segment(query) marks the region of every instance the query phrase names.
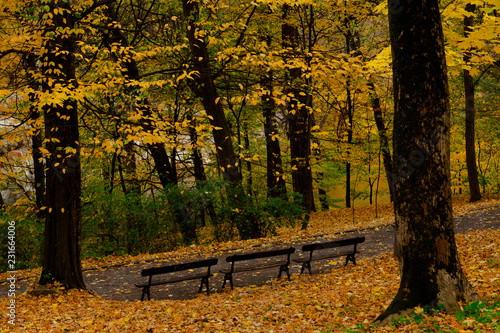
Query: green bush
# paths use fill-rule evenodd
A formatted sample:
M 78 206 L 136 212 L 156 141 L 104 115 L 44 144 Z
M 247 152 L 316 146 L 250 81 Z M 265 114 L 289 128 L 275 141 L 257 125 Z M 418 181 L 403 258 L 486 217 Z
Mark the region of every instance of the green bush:
M 0 210 L 0 250 L 2 254 L 0 257 L 0 272 L 12 270 L 8 266 L 8 241 L 12 239 L 15 243 L 15 269 L 26 269 L 40 266 L 42 262 L 43 238 L 44 223 L 36 219 L 35 214 L 24 214 L 28 211 L 32 210 L 24 204 L 20 206 L 13 206 L 9 207 L 8 211 Z M 9 224 L 10 220 L 15 222 L 15 236 L 9 238 Z M 14 230 L 11 226 L 10 230 Z M 10 236 L 13 236 L 11 231 Z

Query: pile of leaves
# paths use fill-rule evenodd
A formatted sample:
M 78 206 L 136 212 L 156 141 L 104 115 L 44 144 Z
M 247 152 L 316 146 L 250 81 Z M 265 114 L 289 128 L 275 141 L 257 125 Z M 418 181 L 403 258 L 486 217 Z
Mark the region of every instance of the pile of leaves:
M 84 291 L 62 290 L 52 295 L 36 297 L 25 294 L 16 296 L 16 325 L 8 325 L 7 309 L 10 299 L 0 298 L 2 324 L 0 332 L 213 332 L 383 332 L 489 332 L 500 331 L 500 297 L 500 255 L 497 249 L 500 230 L 488 229 L 457 235 L 457 241 L 463 267 L 470 281 L 484 299 L 484 303 L 463 304 L 463 310 L 453 316 L 437 309 L 417 308 L 410 314 L 392 322 L 389 326 L 375 327 L 370 324 L 389 304 L 396 293 L 399 285 L 399 266 L 390 253 L 375 258 L 360 260 L 357 266 L 335 267 L 329 274 L 313 275 L 292 275 L 291 283 L 275 280 L 261 287 L 249 286 L 208 296 L 200 293 L 195 299 L 179 301 L 162 300 L 123 302 L 106 300 Z M 463 214 L 468 212 L 464 207 Z

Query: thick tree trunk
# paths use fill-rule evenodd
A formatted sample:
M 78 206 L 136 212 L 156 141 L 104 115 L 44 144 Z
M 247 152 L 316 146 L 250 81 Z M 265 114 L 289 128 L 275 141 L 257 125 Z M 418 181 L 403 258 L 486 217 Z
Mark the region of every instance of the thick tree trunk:
M 44 240 L 45 244 L 43 262 L 43 267 L 39 283 L 43 285 L 53 282 L 60 282 L 68 289 L 73 288 L 86 289 L 82 274 L 80 254 L 81 214 L 81 173 L 77 105 L 76 101 L 67 98 L 60 104 L 50 104 L 44 107 L 45 135 L 46 147 L 48 151 L 46 177 L 46 211 Z M 48 76 L 44 77 L 42 84 L 43 93 L 57 94 L 59 88 L 69 91 L 78 85 L 75 79 L 74 42 L 73 35 L 69 35 L 64 29 L 72 29 L 74 24 L 72 16 L 68 15 L 71 11 L 69 3 L 53 1 L 49 4 L 53 17 L 51 25 L 46 24 L 46 36 L 53 35 L 53 37 L 44 39 L 42 50 L 45 50 L 40 56 L 41 72 Z
M 314 200 L 312 174 L 310 163 L 311 147 L 311 134 L 310 99 L 305 85 L 302 81 L 302 68 L 298 67 L 290 68 L 286 79 L 287 83 L 285 90 L 290 99 L 288 103 L 289 136 L 291 152 L 292 179 L 293 191 L 301 194 L 303 207 L 309 212 L 316 210 Z M 293 8 L 288 5 L 283 5 L 283 11 L 282 38 L 283 48 L 287 49 L 289 54 L 294 56 L 299 46 L 298 40 L 299 36 L 298 28 L 287 21 Z
M 471 286 L 461 268 L 455 240 L 452 211 L 450 176 L 450 107 L 443 38 L 438 0 L 400 1 L 401 10 L 389 14 L 390 32 L 393 60 L 393 77 L 395 108 L 394 130 L 395 182 L 394 202 L 396 221 L 397 242 L 399 251 L 401 278 L 399 291 L 388 308 L 377 320 L 386 323 L 392 316 L 404 313 L 418 306 L 442 304 L 451 314 L 459 309 L 459 302 L 480 299 Z
M 478 170 L 476 162 L 475 139 L 475 113 L 474 82 L 469 70 L 464 69 L 463 73 L 464 77 L 465 103 L 465 134 L 466 156 L 466 160 L 468 176 L 468 180 L 470 193 L 470 202 L 480 201 L 481 195 L 478 174 Z M 465 8 L 467 12 L 471 13 L 471 16 L 466 16 L 464 19 L 464 35 L 467 38 L 471 31 L 474 24 L 474 18 L 472 14 L 475 10 L 475 5 L 468 3 Z M 464 56 L 464 61 L 467 65 L 470 60 L 470 52 L 466 52 Z

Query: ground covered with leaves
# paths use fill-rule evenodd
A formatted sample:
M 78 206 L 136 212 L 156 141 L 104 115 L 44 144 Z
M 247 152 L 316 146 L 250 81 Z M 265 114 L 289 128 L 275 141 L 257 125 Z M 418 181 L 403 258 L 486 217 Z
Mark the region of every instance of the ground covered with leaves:
M 462 202 L 455 205 L 455 216 L 463 233 L 456 234 L 463 267 L 470 281 L 484 299 L 485 303 L 464 304 L 461 312 L 451 315 L 443 311 L 415 308 L 414 312 L 385 327 L 371 327 L 371 323 L 388 305 L 397 291 L 399 283 L 398 265 L 388 248 L 370 257 L 362 257 L 357 264 L 344 267 L 336 262 L 326 262 L 327 267 L 312 275 L 293 273 L 291 281 L 271 279 L 271 281 L 253 285 L 243 283 L 232 291 L 227 289 L 210 295 L 200 294 L 184 299 L 160 299 L 141 303 L 134 294 L 133 300 L 120 301 L 83 291 L 61 291 L 52 295 L 35 297 L 25 293 L 16 296 L 16 320 L 14 325 L 7 324 L 9 300 L 2 291 L 0 332 L 229 332 L 359 332 L 363 331 L 420 332 L 500 332 L 500 296 L 500 255 L 498 251 L 500 205 L 497 199 L 473 205 Z M 258 244 L 271 244 L 279 240 L 291 243 L 316 237 L 332 238 L 354 229 L 383 231 L 392 220 L 390 208 L 382 209 L 374 219 L 372 208 L 359 209 L 353 213 L 349 210 L 341 210 L 316 215 L 307 232 L 282 230 L 278 236 L 262 240 L 186 248 L 174 253 L 128 258 L 131 262 L 173 256 L 183 259 L 204 251 L 222 252 L 237 248 L 248 249 Z M 36 276 L 37 270 L 29 272 L 19 272 L 19 275 Z M 88 268 L 104 262 L 86 262 Z M 116 264 L 118 257 L 111 260 Z

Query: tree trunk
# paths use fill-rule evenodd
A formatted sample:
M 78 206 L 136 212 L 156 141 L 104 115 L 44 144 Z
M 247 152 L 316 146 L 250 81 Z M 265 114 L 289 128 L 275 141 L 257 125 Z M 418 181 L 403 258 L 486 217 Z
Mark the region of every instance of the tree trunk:
M 395 181 L 394 204 L 401 276 L 399 291 L 385 312 L 378 317 L 377 322 L 387 323 L 393 316 L 406 313 L 417 307 L 443 305 L 450 314 L 459 310 L 459 302 L 478 300 L 478 296 L 468 281 L 461 267 L 456 246 L 453 222 L 450 177 L 450 106 L 442 28 L 440 19 L 439 4 L 438 0 L 411 1 L 400 1 L 400 10 L 390 12 L 389 18 L 393 65 L 393 78 L 395 109 L 393 142 L 395 161 Z
M 389 137 L 387 134 L 387 129 L 384 122 L 382 111 L 380 104 L 380 98 L 377 96 L 373 82 L 369 82 L 369 86 L 371 93 L 371 103 L 375 121 L 379 135 L 380 147 L 382 154 L 383 162 L 386 174 L 386 178 L 388 183 L 390 196 L 390 201 L 393 202 L 393 195 L 394 189 L 393 180 L 393 176 L 392 159 L 389 142 Z
M 74 288 L 85 289 L 82 273 L 80 254 L 81 214 L 81 173 L 77 102 L 68 98 L 60 104 L 49 104 L 44 107 L 46 148 L 48 151 L 46 177 L 46 201 L 47 205 L 46 212 L 44 238 L 45 244 L 43 262 L 43 267 L 39 283 L 43 285 L 53 282 L 59 282 L 68 289 Z M 53 24 L 46 25 L 45 36 L 53 35 L 44 39 L 41 50 L 45 50 L 40 54 L 41 72 L 49 76 L 43 77 L 42 88 L 43 93 L 53 95 L 59 93 L 58 89 L 69 91 L 77 86 L 75 78 L 75 61 L 74 57 L 75 47 L 74 36 L 62 31 L 74 29 L 74 18 L 70 16 L 71 8 L 69 2 L 58 2 L 53 1 L 49 3 Z
M 238 160 L 234 151 L 232 143 L 231 134 L 225 114 L 212 76 L 209 55 L 206 42 L 198 35 L 199 31 L 198 25 L 199 13 L 198 3 L 195 1 L 183 0 L 183 11 L 188 23 L 187 36 L 190 45 L 193 67 L 197 73 L 194 80 L 189 82 L 190 87 L 197 97 L 201 98 L 205 110 L 209 116 L 210 123 L 213 127 L 213 135 L 217 150 L 217 156 L 218 162 L 223 172 L 224 179 L 234 185 L 241 186 L 242 176 L 237 165 Z
M 103 34 L 103 41 L 111 51 L 113 45 L 118 45 L 126 51 L 118 54 L 110 53 L 116 62 L 120 63 L 123 76 L 129 80 L 138 80 L 140 76 L 139 68 L 132 54 L 128 40 L 119 26 L 110 23 L 110 27 L 108 32 Z M 147 144 L 147 147 L 154 161 L 160 182 L 163 188 L 166 188 L 177 183 L 176 175 L 170 162 L 164 143 L 159 142 Z M 153 132 L 157 128 L 153 122 L 151 106 L 146 98 L 140 98 L 134 106 L 143 116 L 139 121 L 144 130 L 149 132 Z M 110 21 L 117 21 L 116 14 L 113 4 L 108 4 L 106 13 Z M 129 87 L 130 94 L 138 97 L 140 86 Z
M 463 71 L 464 79 L 465 101 L 465 134 L 466 156 L 466 160 L 468 176 L 468 180 L 470 193 L 470 202 L 480 201 L 481 197 L 476 159 L 475 144 L 475 115 L 474 82 L 469 70 L 465 69 Z M 471 31 L 474 24 L 474 18 L 472 14 L 475 10 L 475 5 L 468 3 L 465 8 L 467 12 L 471 13 L 471 16 L 464 17 L 464 35 L 467 38 Z M 466 52 L 464 56 L 464 61 L 466 65 L 470 63 L 470 52 Z
M 197 187 L 200 188 L 202 183 L 206 181 L 206 175 L 202 155 L 198 145 L 198 137 L 196 129 L 196 124 L 191 114 L 187 114 L 187 119 L 189 122 L 189 132 L 192 150 L 192 154 L 194 175 Z M 205 209 L 207 210 L 213 224 L 217 217 L 216 215 L 215 208 L 209 196 L 206 203 L 204 203 L 204 206 L 200 213 L 201 222 L 201 226 L 206 227 Z
M 313 190 L 312 174 L 310 164 L 311 146 L 311 133 L 310 100 L 307 89 L 306 85 L 302 83 L 302 69 L 299 67 L 290 68 L 286 79 L 287 85 L 285 91 L 291 100 L 288 103 L 289 136 L 291 153 L 292 181 L 293 191 L 301 194 L 303 202 L 301 203 L 307 212 L 316 211 L 315 207 Z M 288 5 L 283 5 L 283 11 L 282 38 L 283 48 L 288 50 L 288 53 L 293 56 L 296 54 L 299 46 L 299 35 L 298 28 L 292 24 L 286 23 L 293 8 Z
M 254 219 L 250 216 L 244 215 L 241 213 L 246 205 L 247 196 L 245 195 L 242 183 L 242 175 L 238 165 L 239 160 L 234 151 L 231 132 L 229 126 L 214 80 L 210 63 L 210 58 L 206 42 L 200 34 L 198 23 L 200 14 L 199 11 L 198 2 L 189 0 L 182 0 L 183 11 L 187 24 L 187 38 L 189 42 L 193 67 L 196 73 L 188 82 L 189 87 L 197 97 L 201 99 L 204 108 L 208 115 L 212 128 L 212 132 L 216 148 L 218 164 L 225 180 L 228 184 L 227 189 L 230 195 L 231 199 L 228 203 L 233 207 L 233 215 L 231 219 L 238 230 L 239 234 L 242 239 L 249 239 L 255 234 L 253 231 L 258 229 Z
M 280 144 L 278 136 L 278 129 L 276 123 L 276 105 L 272 95 L 273 87 L 272 83 L 273 79 L 272 77 L 273 73 L 269 72 L 263 80 L 263 85 L 266 91 L 262 96 L 263 111 L 264 119 L 264 132 L 266 137 L 267 173 L 267 192 L 269 197 L 279 197 L 286 198 L 286 186 L 282 164 Z
M 352 23 L 357 24 L 358 23 L 353 17 L 346 17 L 344 20 L 344 26 L 347 30 L 345 36 L 346 48 L 346 52 L 348 55 L 359 50 L 360 44 L 359 31 L 352 32 Z M 348 120 L 347 129 L 347 142 L 349 147 L 352 143 L 353 135 L 354 103 L 351 88 L 350 78 L 347 78 L 346 87 L 347 98 L 346 105 L 346 111 Z M 346 187 L 345 198 L 346 208 L 351 208 L 351 173 L 350 152 L 348 148 L 347 155 L 348 156 L 346 164 Z
M 321 211 L 328 211 L 330 207 L 329 207 L 327 191 L 322 187 L 322 182 L 324 177 L 324 173 L 322 171 L 318 171 L 316 177 L 317 177 L 318 191 L 319 200 L 321 205 Z M 313 151 L 313 154 L 316 160 L 316 163 L 319 163 L 321 156 L 321 144 L 319 140 L 312 139 L 316 147 Z M 312 114 L 312 123 L 313 127 L 317 127 L 318 129 L 311 132 L 313 133 L 321 131 L 325 122 L 323 120 L 320 124 L 316 124 L 316 119 L 315 114 Z M 325 120 L 327 115 L 325 114 Z
M 246 162 L 247 172 L 247 195 L 252 197 L 253 193 L 253 182 L 252 167 L 252 163 L 248 158 Z M 244 146 L 246 151 L 249 152 L 250 150 L 250 143 L 248 131 L 248 127 L 246 123 L 245 122 L 243 126 L 244 128 Z
M 36 211 L 36 215 L 39 220 L 42 220 L 45 216 L 45 212 L 40 208 L 46 206 L 45 201 L 45 165 L 41 148 L 43 148 L 43 138 L 41 128 L 41 124 L 39 124 L 40 114 L 37 105 L 37 93 L 31 92 L 28 97 L 31 104 L 30 109 L 30 119 L 34 128 L 34 132 L 31 138 L 33 162 Z M 36 57 L 29 55 L 24 58 L 25 65 L 28 70 L 27 73 L 36 72 Z M 28 74 L 29 86 L 33 91 L 37 91 L 40 89 L 40 85 L 31 74 Z

